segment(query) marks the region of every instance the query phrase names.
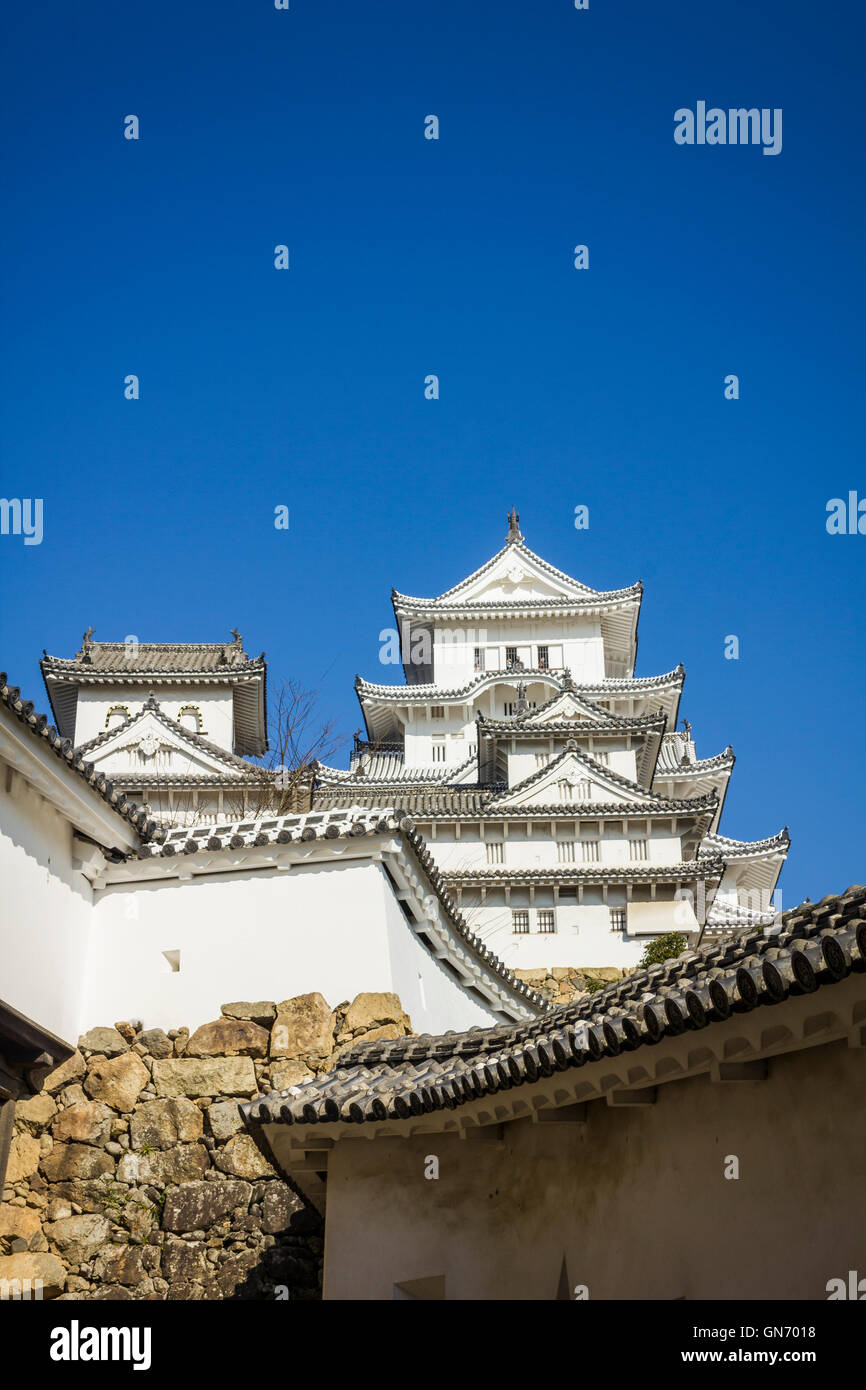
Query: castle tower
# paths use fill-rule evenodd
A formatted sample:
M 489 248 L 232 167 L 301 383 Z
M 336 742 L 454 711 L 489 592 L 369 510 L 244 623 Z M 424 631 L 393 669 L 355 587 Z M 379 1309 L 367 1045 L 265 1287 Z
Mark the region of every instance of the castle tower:
M 473 929 L 512 967 L 632 965 L 653 936 L 682 930 L 692 939 L 766 919 L 789 841 L 787 829 L 766 840 L 747 844 L 719 834 L 719 821 L 735 757 L 730 747 L 711 758 L 698 758 L 690 727 L 676 728 L 685 675 L 682 665 L 662 675 L 634 676 L 642 585 L 599 592 L 555 569 L 526 546 L 513 508 L 504 546 L 480 568 L 434 599 L 392 593 L 405 684 L 389 685 L 355 679 L 368 737 L 357 737 L 348 771 L 319 765 L 314 798 L 318 806 L 396 806 L 411 814 Z

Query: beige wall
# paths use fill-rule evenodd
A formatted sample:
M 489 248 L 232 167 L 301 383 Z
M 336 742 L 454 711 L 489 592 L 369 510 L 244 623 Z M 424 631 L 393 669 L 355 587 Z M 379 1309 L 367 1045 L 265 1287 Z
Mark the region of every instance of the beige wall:
M 826 1299 L 826 1281 L 855 1269 L 866 1276 L 866 1112 L 863 1107 L 866 1051 L 835 1043 L 772 1059 L 768 1081 L 714 1084 L 705 1075 L 659 1087 L 656 1105 L 616 1110 L 599 1101 L 589 1105 L 587 1125 L 512 1123 L 503 1142 L 486 1143 L 442 1135 L 376 1140 L 340 1140 L 328 1157 L 325 1297 L 393 1299 L 395 1284 L 444 1275 L 446 1299 L 555 1299 L 565 1254 L 569 1287 L 588 1285 L 590 1299 Z M 725 1157 L 739 1156 L 739 1180 L 724 1179 Z M 439 1180 L 424 1179 L 426 1155 L 439 1158 Z

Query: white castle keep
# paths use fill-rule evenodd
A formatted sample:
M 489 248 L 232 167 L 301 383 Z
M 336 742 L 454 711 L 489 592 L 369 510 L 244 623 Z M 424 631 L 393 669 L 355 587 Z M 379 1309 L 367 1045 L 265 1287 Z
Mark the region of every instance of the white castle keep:
M 510 968 L 632 966 L 652 937 L 679 930 L 694 944 L 705 935 L 772 920 L 772 897 L 790 844 L 787 830 L 753 843 L 720 835 L 719 826 L 735 755 L 731 749 L 699 759 L 688 722 L 678 729 L 684 667 L 660 675 L 634 676 L 642 586 L 596 591 L 545 562 L 525 545 L 513 509 L 504 546 L 479 569 L 434 599 L 392 594 L 405 685 L 386 685 L 355 679 L 367 737 L 356 736 L 348 770 L 313 764 L 311 812 L 409 814 L 424 839 L 449 892 L 473 932 Z M 166 824 L 196 826 L 245 819 L 252 823 L 269 813 L 274 774 L 249 759 L 267 751 L 266 663 L 245 653 L 239 633 L 227 644 L 98 643 L 89 631 L 73 659 L 46 656 L 41 665 L 58 728 L 116 786 Z
M 787 829 L 761 842 L 739 842 L 718 832 L 734 755 L 730 747 L 710 758 L 698 758 L 689 723 L 677 729 L 685 669 L 647 677 L 634 676 L 642 585 L 604 592 L 589 588 L 544 561 L 527 547 L 512 509 L 505 545 L 486 564 L 432 600 L 392 593 L 407 684 L 395 687 L 355 679 L 368 738 L 357 737 L 348 772 L 319 765 L 313 803 L 320 807 L 397 806 L 412 815 L 471 928 L 512 967 L 632 965 L 650 937 L 675 930 L 698 936 L 766 920 L 789 842 Z

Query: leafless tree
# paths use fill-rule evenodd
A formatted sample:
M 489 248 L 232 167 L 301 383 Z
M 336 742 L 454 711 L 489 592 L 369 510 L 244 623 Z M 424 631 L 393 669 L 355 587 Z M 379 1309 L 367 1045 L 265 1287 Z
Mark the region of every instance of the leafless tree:
M 269 750 L 264 763 L 271 775 L 271 785 L 263 795 L 261 810 L 279 815 L 309 810 L 314 764 L 331 758 L 343 748 L 347 738 L 337 732 L 335 720 L 322 721 L 318 709 L 318 691 L 305 689 L 297 680 L 287 680 L 271 692 L 269 698 L 268 740 Z

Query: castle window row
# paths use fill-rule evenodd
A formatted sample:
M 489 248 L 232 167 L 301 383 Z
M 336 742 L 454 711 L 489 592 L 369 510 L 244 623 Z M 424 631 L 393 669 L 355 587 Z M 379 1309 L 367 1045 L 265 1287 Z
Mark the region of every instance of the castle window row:
M 535 930 L 540 934 L 554 934 L 557 930 L 555 909 L 546 908 L 535 910 Z M 512 909 L 512 933 L 519 935 L 530 933 L 532 912 L 529 908 Z M 627 908 L 623 906 L 609 908 L 610 931 L 623 932 L 627 929 Z
M 555 909 L 538 909 L 535 913 L 535 923 L 537 932 L 544 934 L 553 934 L 556 930 L 556 924 Z M 526 909 L 514 909 L 512 913 L 512 930 L 514 934 L 530 934 L 530 911 Z
M 563 865 L 581 863 L 586 865 L 602 863 L 601 842 L 596 835 L 591 834 L 581 838 L 556 838 L 556 862 Z M 501 866 L 506 863 L 505 840 L 489 838 L 485 842 L 486 863 L 491 866 Z M 636 863 L 649 863 L 648 839 L 644 838 L 629 839 L 629 861 Z M 531 842 L 514 837 L 510 842 L 516 851 L 515 863 L 522 863 L 521 854 Z M 603 862 L 610 864 L 620 862 L 619 857 L 612 859 L 606 855 Z M 617 842 L 605 840 L 606 845 Z
M 473 651 L 475 672 L 499 669 L 499 648 L 488 649 L 476 646 Z M 518 647 L 509 645 L 504 648 L 504 670 L 517 670 L 526 669 L 527 665 L 520 657 Z M 549 645 L 539 645 L 534 648 L 534 670 L 548 670 L 552 668 L 551 651 Z M 529 664 L 532 665 L 533 648 L 525 649 L 529 657 Z M 561 662 L 561 650 L 557 652 Z

